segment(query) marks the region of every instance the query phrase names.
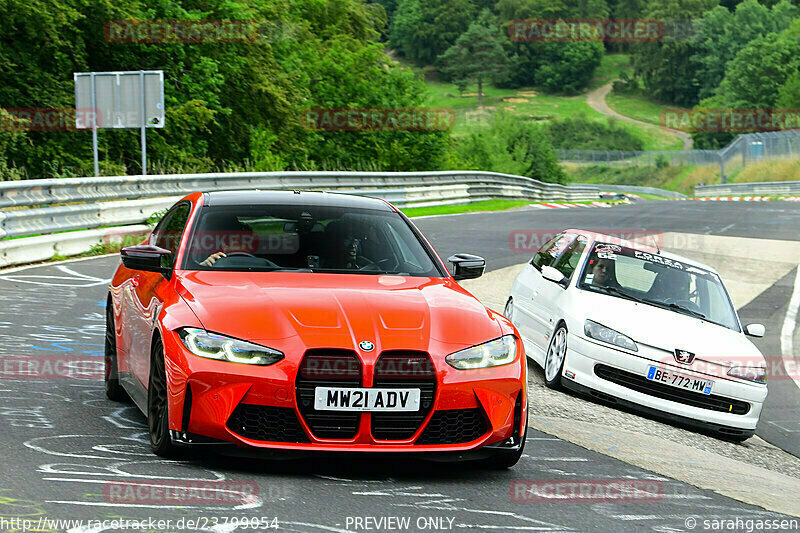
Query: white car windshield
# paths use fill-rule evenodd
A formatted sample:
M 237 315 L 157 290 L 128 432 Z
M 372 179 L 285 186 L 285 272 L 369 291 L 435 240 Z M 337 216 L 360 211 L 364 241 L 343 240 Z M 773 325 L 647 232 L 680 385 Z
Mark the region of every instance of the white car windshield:
M 708 270 L 654 253 L 650 253 L 614 244 L 596 243 L 589 256 L 579 283 L 581 289 L 604 293 L 614 297 L 625 298 L 695 317 L 740 332 L 737 318 L 729 297 L 718 275 Z

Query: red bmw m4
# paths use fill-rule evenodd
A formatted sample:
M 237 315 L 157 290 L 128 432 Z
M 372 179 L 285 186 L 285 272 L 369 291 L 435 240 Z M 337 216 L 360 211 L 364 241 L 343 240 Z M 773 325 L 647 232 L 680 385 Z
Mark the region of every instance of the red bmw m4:
M 406 452 L 437 459 L 478 460 L 494 468 L 512 467 L 522 455 L 527 425 L 526 359 L 519 335 L 507 318 L 486 308 L 456 281 L 481 276 L 486 265 L 482 258 L 467 254 L 452 255 L 453 276 L 412 222 L 388 202 L 378 199 L 318 192 L 240 191 L 191 194 L 171 207 L 145 244 L 124 248 L 108 294 L 106 348 L 106 393 L 113 400 L 131 399 L 147 417 L 152 448 L 157 455 L 171 456 L 182 446 L 221 448 L 235 454 L 276 450 L 300 452 Z

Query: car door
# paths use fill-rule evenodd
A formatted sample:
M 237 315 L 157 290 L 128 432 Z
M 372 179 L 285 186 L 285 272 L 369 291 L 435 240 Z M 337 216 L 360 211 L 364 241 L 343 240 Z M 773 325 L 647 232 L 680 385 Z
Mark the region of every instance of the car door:
M 563 274 L 567 281 L 566 286 L 544 279 L 539 295 L 534 302 L 535 311 L 541 318 L 540 322 L 542 327 L 542 341 L 545 350 L 548 346 L 557 322 L 561 318 L 565 316 L 564 302 L 571 285 L 572 278 L 580 263 L 584 251 L 588 243 L 588 239 L 582 235 L 577 235 L 555 260 L 551 266 Z
M 131 335 L 131 348 L 130 352 L 131 370 L 139 383 L 146 386 L 149 378 L 151 341 L 157 317 L 163 305 L 163 297 L 160 296 L 167 287 L 169 280 L 161 273 L 153 272 L 135 271 L 133 278 L 133 306 L 130 323 Z M 164 258 L 163 266 L 173 268 L 179 245 L 190 214 L 190 204 L 182 203 L 172 208 L 163 218 L 152 234 L 150 244 L 172 251 L 170 255 Z
M 552 328 L 550 322 L 552 314 L 551 308 L 554 304 L 555 299 L 563 289 L 558 284 L 544 279 L 541 273 L 542 267 L 547 266 L 554 267 L 564 252 L 571 246 L 577 235 L 570 233 L 563 233 L 549 250 L 544 253 L 538 261 L 534 256 L 536 270 L 532 278 L 535 282 L 534 290 L 530 300 L 530 305 L 532 325 L 532 339 L 538 351 L 543 355 L 547 347 Z
M 539 294 L 546 283 L 551 283 L 543 279 L 541 272 L 542 266 L 552 266 L 558 256 L 576 236 L 564 233 L 560 233 L 542 246 L 529 263 L 525 266 L 515 282 L 512 292 L 515 296 L 513 301 L 515 324 L 526 342 L 526 346 L 535 360 L 540 361 L 544 352 L 543 339 L 544 330 L 541 324 L 542 317 L 538 302 Z

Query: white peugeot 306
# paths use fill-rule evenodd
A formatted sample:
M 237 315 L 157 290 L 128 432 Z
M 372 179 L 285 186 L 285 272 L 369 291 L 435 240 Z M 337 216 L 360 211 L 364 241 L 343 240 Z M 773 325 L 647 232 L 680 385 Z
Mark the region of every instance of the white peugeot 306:
M 717 271 L 705 265 L 652 247 L 582 230 L 566 230 L 544 244 L 515 280 L 505 311 L 523 337 L 526 353 L 544 368 L 546 385 L 552 388 L 566 387 L 610 403 L 630 407 L 710 432 L 729 440 L 742 441 L 753 435 L 767 394 L 765 358 L 746 336 L 763 337 L 765 326 L 754 323 L 743 327 Z

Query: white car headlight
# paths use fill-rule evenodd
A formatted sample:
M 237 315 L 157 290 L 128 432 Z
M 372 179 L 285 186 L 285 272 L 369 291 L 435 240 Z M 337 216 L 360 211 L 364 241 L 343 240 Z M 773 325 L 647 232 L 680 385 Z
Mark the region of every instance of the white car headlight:
M 638 347 L 634 341 L 628 337 L 614 330 L 593 321 L 586 319 L 584 327 L 584 332 L 587 337 L 603 342 L 621 347 L 633 351 L 638 351 Z
M 506 336 L 450 354 L 445 359 L 448 364 L 453 367 L 460 370 L 476 369 L 500 366 L 512 363 L 516 357 L 516 338 L 512 335 L 506 335 Z
M 758 383 L 765 384 L 767 381 L 766 369 L 762 367 L 754 367 L 734 366 L 727 373 L 728 375 L 742 379 Z
M 178 332 L 183 343 L 190 352 L 200 357 L 230 362 L 264 366 L 273 364 L 281 360 L 285 355 L 281 352 L 273 349 L 195 328 L 183 328 Z

